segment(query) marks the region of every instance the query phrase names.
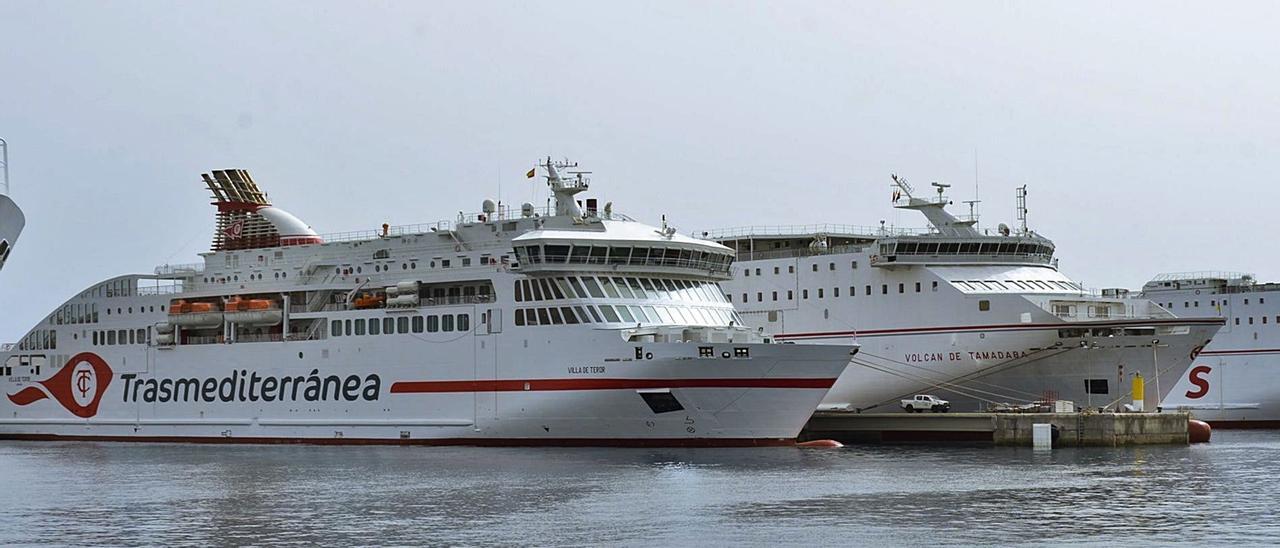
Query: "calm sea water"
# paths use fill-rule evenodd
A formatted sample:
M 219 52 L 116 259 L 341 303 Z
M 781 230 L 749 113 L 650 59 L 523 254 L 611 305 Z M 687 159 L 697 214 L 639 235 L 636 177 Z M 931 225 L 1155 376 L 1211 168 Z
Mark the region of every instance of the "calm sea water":
M 1217 432 L 1209 445 L 1112 449 L 1061 449 L 1048 453 L 1015 448 L 862 446 L 840 449 L 564 449 L 216 446 L 92 443 L 0 442 L 0 544 L 119 545 L 431 544 L 472 545 L 704 545 L 743 544 L 900 545 L 919 542 L 950 544 L 1280 544 L 1280 432 Z

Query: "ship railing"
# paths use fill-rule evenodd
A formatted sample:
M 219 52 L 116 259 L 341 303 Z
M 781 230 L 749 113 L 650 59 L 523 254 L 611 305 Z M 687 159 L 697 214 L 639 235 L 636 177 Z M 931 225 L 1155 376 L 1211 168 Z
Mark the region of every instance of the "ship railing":
M 814 248 L 803 247 L 799 248 L 775 249 L 770 249 L 758 251 L 739 251 L 737 255 L 737 261 L 743 261 L 814 256 L 833 254 L 850 253 L 857 253 L 865 251 L 868 246 L 852 245 L 844 245 L 842 246 L 834 246 Z
M 696 232 L 691 236 L 714 240 L 740 239 L 754 237 L 798 236 L 819 235 L 847 235 L 874 238 L 901 236 L 913 236 L 935 234 L 936 230 L 925 228 L 903 228 L 880 226 L 866 226 L 839 224 L 804 224 L 800 225 L 749 225 Z
M 514 221 L 525 217 L 519 209 L 511 208 L 504 205 L 498 211 L 491 214 L 483 213 L 462 213 L 454 220 L 442 220 L 436 222 L 389 226 L 385 233 L 385 237 L 420 234 L 432 232 L 446 232 L 454 230 L 459 225 L 489 222 Z M 325 243 L 372 240 L 384 237 L 384 231 L 380 229 L 366 230 L 321 234 L 321 238 Z M 587 216 L 604 220 L 627 221 L 635 222 L 630 216 L 617 212 L 596 211 Z M 555 212 L 554 207 L 534 207 L 530 216 L 554 216 Z
M 484 295 L 450 296 L 421 298 L 417 307 L 450 306 L 473 304 L 482 304 L 496 302 L 495 295 Z M 394 309 L 398 307 L 384 307 L 358 308 L 354 304 L 338 303 L 327 303 L 323 305 L 309 307 L 305 304 L 291 304 L 288 311 L 292 314 L 301 313 L 334 312 L 360 310 L 369 310 L 389 308 Z
M 188 263 L 186 264 L 178 264 L 174 265 L 166 264 L 158 266 L 154 269 L 154 274 L 158 276 L 165 276 L 169 277 L 178 276 L 192 276 L 203 273 L 205 269 L 204 263 Z
M 661 258 L 657 259 L 647 258 L 643 259 L 629 258 L 624 261 L 593 257 L 576 257 L 569 255 L 543 255 L 528 257 L 525 262 L 513 267 L 512 270 L 522 270 L 521 265 L 531 266 L 556 265 L 586 265 L 603 267 L 652 267 L 681 268 L 722 273 L 730 273 L 730 264 L 723 260 L 699 259 Z M 569 261 L 572 259 L 586 259 L 580 260 Z
M 1237 280 L 1247 278 L 1255 278 L 1252 273 L 1221 271 L 1196 271 L 1190 272 L 1162 273 L 1152 278 L 1149 282 L 1163 282 L 1188 281 L 1206 279 Z

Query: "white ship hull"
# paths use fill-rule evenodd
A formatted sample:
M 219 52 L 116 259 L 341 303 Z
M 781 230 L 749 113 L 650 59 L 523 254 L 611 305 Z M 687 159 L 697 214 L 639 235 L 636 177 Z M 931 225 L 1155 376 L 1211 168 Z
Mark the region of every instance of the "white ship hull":
M 1280 366 L 1280 296 L 1280 284 L 1257 284 L 1241 275 L 1223 273 L 1166 276 L 1147 284 L 1143 295 L 1160 302 L 1177 313 L 1218 315 L 1226 319 L 1226 325 L 1189 368 L 1182 372 L 1175 387 L 1162 403 L 1165 410 L 1185 410 L 1219 428 L 1280 428 L 1280 382 L 1276 381 Z
M 6 195 L 0 193 L 0 268 L 2 270 L 25 225 L 25 216 L 19 207 Z
M 1145 402 L 1154 402 L 1174 388 L 1196 349 L 1220 327 L 1216 321 L 1189 327 L 1179 321 L 1180 334 L 1165 330 L 1153 357 L 1151 336 L 1059 337 L 1059 330 L 1086 326 L 1090 328 L 1151 327 L 1152 322 L 1129 322 L 1027 326 L 978 326 L 923 334 L 909 330 L 867 330 L 856 338 L 862 349 L 824 401 L 824 405 L 882 412 L 896 410 L 899 400 L 927 390 L 951 401 L 953 411 L 981 411 L 993 402 L 1018 403 L 1043 400 L 1069 400 L 1079 407 L 1099 407 L 1130 403 L 1132 375 L 1140 372 L 1146 380 Z M 820 343 L 849 342 L 851 338 L 825 338 L 779 334 L 779 340 L 804 340 Z M 1086 379 L 1107 380 L 1107 393 L 1090 394 L 1086 390 Z
M 636 347 L 620 340 L 616 332 L 602 331 L 579 343 L 601 350 L 594 356 L 563 352 L 547 347 L 524 350 L 519 342 L 481 335 L 448 342 L 426 340 L 413 345 L 344 345 L 291 342 L 254 344 L 252 349 L 228 357 L 225 345 L 203 345 L 102 360 L 113 370 L 109 384 L 88 385 L 90 394 L 78 394 L 75 377 L 87 356 L 73 357 L 64 370 L 73 374 L 67 393 L 60 398 L 57 383 L 11 382 L 0 425 L 0 437 L 22 439 L 74 438 L 156 441 L 447 444 L 763 445 L 791 443 L 847 362 L 850 349 L 757 344 L 717 344 L 715 358 L 699 358 L 696 344 L 648 343 L 640 346 L 647 357 L 635 359 Z M 685 409 L 657 413 L 640 394 L 668 391 Z M 104 389 L 93 416 L 82 418 L 60 400 L 92 402 L 99 385 Z M 722 357 L 746 349 L 750 357 Z

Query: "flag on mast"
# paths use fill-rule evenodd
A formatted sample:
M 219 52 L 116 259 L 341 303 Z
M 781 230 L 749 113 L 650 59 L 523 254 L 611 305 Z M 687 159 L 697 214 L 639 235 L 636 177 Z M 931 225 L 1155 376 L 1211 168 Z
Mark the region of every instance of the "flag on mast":
M 531 168 L 526 174 L 526 178 L 531 178 L 535 177 L 536 173 L 536 168 Z

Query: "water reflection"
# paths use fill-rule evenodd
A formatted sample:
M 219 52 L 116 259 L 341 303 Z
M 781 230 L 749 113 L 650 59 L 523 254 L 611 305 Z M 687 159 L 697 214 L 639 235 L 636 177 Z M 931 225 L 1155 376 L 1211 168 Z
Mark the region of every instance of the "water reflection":
M 1271 510 L 1280 471 L 1280 432 L 1218 432 L 1210 446 L 1113 449 L 1061 449 L 1047 452 L 1007 448 L 852 447 L 840 450 L 763 449 L 538 449 L 202 446 L 75 443 L 0 443 L 0 543 L 157 545 L 266 544 L 511 544 L 795 543 L 890 544 L 929 542 L 963 545 L 1029 541 L 1055 543 L 1269 543 L 1280 539 L 1280 518 Z

